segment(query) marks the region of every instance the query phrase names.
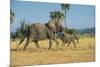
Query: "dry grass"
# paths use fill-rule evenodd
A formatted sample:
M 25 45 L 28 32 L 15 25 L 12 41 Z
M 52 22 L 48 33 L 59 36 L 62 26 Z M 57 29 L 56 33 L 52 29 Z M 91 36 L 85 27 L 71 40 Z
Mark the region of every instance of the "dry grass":
M 57 48 L 56 50 L 56 45 L 54 42 L 51 50 L 48 50 L 48 40 L 40 41 L 39 43 L 40 47 L 41 48 L 37 49 L 34 43 L 30 43 L 26 50 L 27 51 L 13 51 L 16 50 L 17 45 L 19 41 L 18 40 L 14 42 L 11 42 L 11 51 L 12 49 L 11 54 L 11 65 L 19 65 L 17 66 L 24 65 L 30 65 L 45 64 L 52 64 L 67 63 L 82 62 L 86 62 L 95 61 L 95 38 L 93 37 L 84 37 L 86 38 L 81 38 L 79 43 L 77 44 L 77 48 L 74 48 L 73 44 L 72 44 L 68 47 L 60 47 L 62 46 L 60 44 L 58 50 Z M 19 46 L 19 49 L 22 49 L 24 44 L 25 44 L 25 42 L 23 43 Z M 61 44 L 61 41 L 59 41 L 59 45 L 60 43 Z

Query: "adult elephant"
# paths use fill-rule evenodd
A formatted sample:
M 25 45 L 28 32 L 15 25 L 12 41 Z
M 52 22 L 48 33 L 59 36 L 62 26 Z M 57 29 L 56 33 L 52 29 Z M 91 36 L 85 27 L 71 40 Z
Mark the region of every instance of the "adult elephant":
M 52 45 L 52 40 L 54 40 L 58 46 L 58 40 L 57 42 L 55 34 L 58 32 L 62 32 L 64 28 L 63 27 L 60 23 L 61 22 L 57 22 L 54 18 L 54 20 L 50 20 L 49 22 L 45 24 L 37 23 L 30 25 L 25 34 L 23 39 L 20 41 L 19 46 L 24 40 L 26 36 L 27 40 L 26 43 L 23 49 L 24 50 L 25 50 L 29 43 L 33 41 L 33 43 L 34 41 L 37 47 L 38 49 L 39 47 L 38 41 L 42 40 L 49 39 L 49 48 L 47 49 L 51 49 Z

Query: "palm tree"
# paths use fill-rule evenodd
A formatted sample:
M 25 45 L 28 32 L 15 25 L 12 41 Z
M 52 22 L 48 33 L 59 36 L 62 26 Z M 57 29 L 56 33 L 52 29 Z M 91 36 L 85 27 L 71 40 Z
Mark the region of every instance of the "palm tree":
M 12 24 L 15 16 L 15 14 L 10 8 L 10 24 Z
M 68 4 L 61 4 L 61 8 L 64 14 L 64 17 L 65 21 L 64 19 L 65 25 L 65 29 L 66 27 L 66 16 L 67 10 L 71 9 L 70 8 L 70 5 Z
M 50 17 L 53 21 L 53 19 L 57 19 L 58 23 L 61 19 L 62 21 L 64 17 L 64 14 L 60 11 L 54 11 L 50 12 Z

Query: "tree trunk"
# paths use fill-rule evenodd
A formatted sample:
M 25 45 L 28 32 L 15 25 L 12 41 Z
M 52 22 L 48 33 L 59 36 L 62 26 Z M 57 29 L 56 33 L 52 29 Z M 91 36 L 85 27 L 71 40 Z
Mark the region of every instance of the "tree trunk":
M 65 11 L 65 30 L 66 28 L 66 9 Z

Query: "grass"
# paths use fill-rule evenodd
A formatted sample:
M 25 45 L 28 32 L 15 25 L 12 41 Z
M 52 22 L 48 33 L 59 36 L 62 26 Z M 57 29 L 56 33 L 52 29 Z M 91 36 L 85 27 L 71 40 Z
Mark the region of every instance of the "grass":
M 78 44 L 77 43 L 77 48 L 74 48 L 73 44 L 69 44 L 71 45 L 68 47 L 61 47 L 61 43 L 62 43 L 59 39 L 59 44 L 60 44 L 58 49 L 56 49 L 56 45 L 53 41 L 53 45 L 51 50 L 48 50 L 48 40 L 40 41 L 39 42 L 40 47 L 38 50 L 36 47 L 34 43 L 34 42 L 29 44 L 29 45 L 26 50 L 27 51 L 13 51 L 16 50 L 18 42 L 20 41 L 18 40 L 17 40 L 14 42 L 11 41 L 11 65 L 18 65 L 16 66 L 25 65 L 30 65 L 45 64 L 54 64 L 65 63 L 69 63 L 84 62 L 88 62 L 92 61 L 91 62 L 95 61 L 95 38 L 93 37 L 86 37 L 84 38 L 80 38 L 80 40 Z M 24 44 L 25 44 L 25 40 L 19 47 L 19 49 L 22 49 Z

